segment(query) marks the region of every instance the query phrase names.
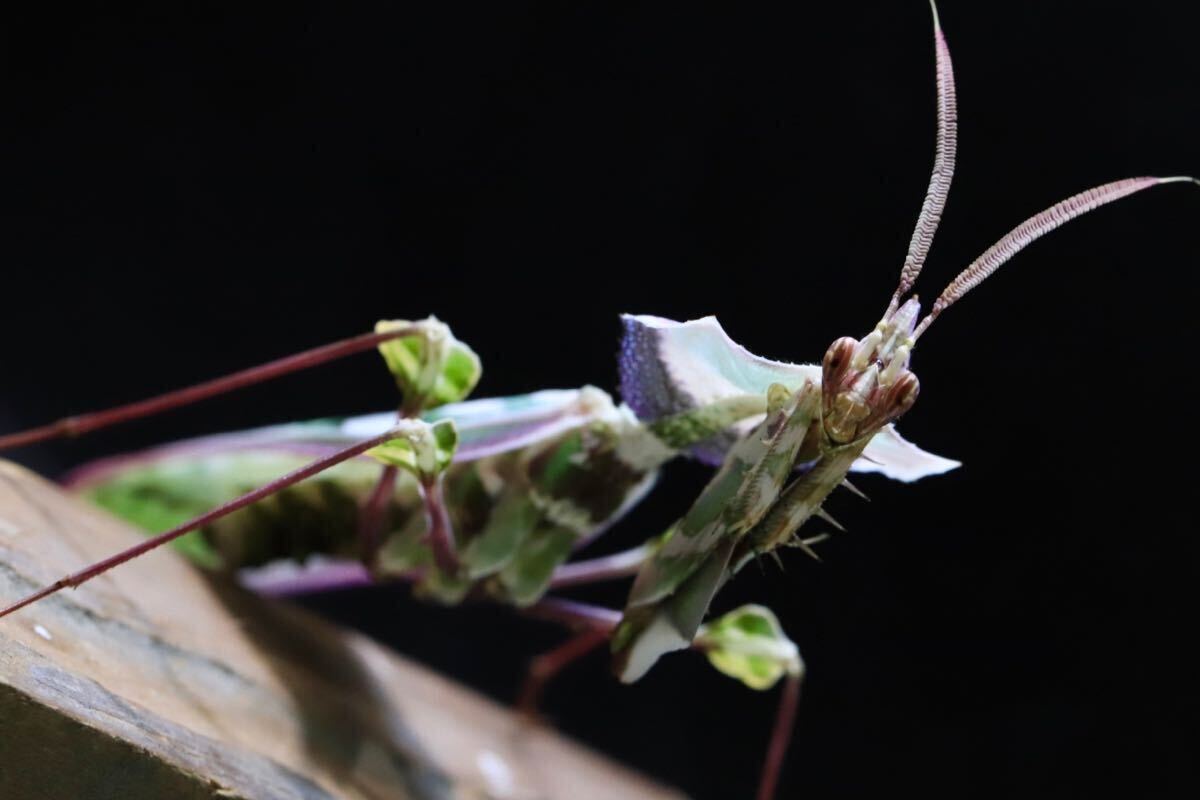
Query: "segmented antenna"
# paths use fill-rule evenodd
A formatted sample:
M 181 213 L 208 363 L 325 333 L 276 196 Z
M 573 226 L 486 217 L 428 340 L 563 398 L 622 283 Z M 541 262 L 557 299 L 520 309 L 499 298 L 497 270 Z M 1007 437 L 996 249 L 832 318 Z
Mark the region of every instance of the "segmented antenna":
M 912 288 L 925 262 L 945 206 L 955 167 L 957 136 L 957 114 L 956 93 L 950 53 L 940 25 L 936 5 L 930 0 L 934 23 L 937 95 L 937 135 L 934 165 L 926 195 L 911 240 L 898 285 L 890 303 L 887 316 L 894 312 L 901 300 Z
M 928 314 L 915 329 L 913 336 L 914 340 L 924 332 L 938 315 L 983 281 L 1017 253 L 1035 240 L 1075 218 L 1106 204 L 1159 184 L 1178 182 L 1192 182 L 1200 185 L 1200 180 L 1189 176 L 1176 176 L 1167 178 L 1143 177 L 1120 180 L 1092 188 L 1068 198 L 1025 221 L 985 251 L 952 281 L 938 298 Z

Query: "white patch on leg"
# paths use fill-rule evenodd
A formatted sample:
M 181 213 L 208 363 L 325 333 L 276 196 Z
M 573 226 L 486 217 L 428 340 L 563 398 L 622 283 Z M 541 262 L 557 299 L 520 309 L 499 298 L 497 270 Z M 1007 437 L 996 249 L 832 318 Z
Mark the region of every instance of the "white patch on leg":
M 624 683 L 631 683 L 641 678 L 657 661 L 664 654 L 690 647 L 690 641 L 683 638 L 664 614 L 658 611 L 653 621 L 638 637 L 631 649 L 624 669 L 619 679 Z

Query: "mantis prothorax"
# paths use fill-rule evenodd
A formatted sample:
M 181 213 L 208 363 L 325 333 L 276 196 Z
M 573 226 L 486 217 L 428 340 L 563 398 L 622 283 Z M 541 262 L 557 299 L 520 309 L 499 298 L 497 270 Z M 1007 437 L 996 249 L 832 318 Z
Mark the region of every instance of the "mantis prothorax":
M 716 667 L 757 689 L 787 682 L 757 797 L 772 797 L 794 716 L 803 664 L 770 611 L 750 605 L 703 624 L 716 591 L 744 565 L 783 546 L 810 550 L 820 537 L 799 538 L 798 530 L 813 515 L 829 521 L 820 506 L 851 470 L 874 471 L 907 481 L 957 466 L 901 440 L 891 425 L 914 405 L 920 384 L 908 367 L 915 344 L 938 316 L 1033 240 L 1087 211 L 1152 186 L 1196 179 L 1140 177 L 1107 183 L 1068 198 L 1017 226 L 953 279 L 922 319 L 913 289 L 933 241 L 953 176 L 956 138 L 955 92 L 950 55 L 934 9 L 938 134 L 933 173 L 895 291 L 880 321 L 866 337 L 835 340 L 819 364 L 786 364 L 758 358 L 729 340 L 713 318 L 680 323 L 648 316 L 626 316 L 621 365 L 622 406 L 594 387 L 463 403 L 480 377 L 479 360 L 439 322 L 382 323 L 376 332 L 154 399 L 0 438 L 0 449 L 81 433 L 165 410 L 378 346 L 404 397 L 399 414 L 280 427 L 189 442 L 84 468 L 72 482 L 101 504 L 160 534 L 135 547 L 64 577 L 0 610 L 0 618 L 64 588 L 75 587 L 159 545 L 180 539 L 190 557 L 207 566 L 241 568 L 320 555 L 342 559 L 337 580 L 411 579 L 423 593 L 447 603 L 480 593 L 583 628 L 581 635 L 547 662 L 549 672 L 610 638 L 621 680 L 637 680 L 667 651 L 689 648 L 705 652 Z M 633 551 L 577 564 L 564 564 L 576 547 L 600 533 L 649 490 L 658 466 L 682 452 L 721 465 L 694 505 L 666 534 Z M 549 588 L 637 574 L 623 614 L 543 597 Z

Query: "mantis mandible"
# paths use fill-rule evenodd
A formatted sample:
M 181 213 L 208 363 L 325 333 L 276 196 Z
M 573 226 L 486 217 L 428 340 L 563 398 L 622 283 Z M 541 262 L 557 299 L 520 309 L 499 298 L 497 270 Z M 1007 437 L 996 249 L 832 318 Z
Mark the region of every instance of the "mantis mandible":
M 878 323 L 865 337 L 835 340 L 819 364 L 786 364 L 756 357 L 731 341 L 713 318 L 682 323 L 646 316 L 625 316 L 621 364 L 622 406 L 595 387 L 489 400 L 465 401 L 480 377 L 479 359 L 438 321 L 382 323 L 375 332 L 151 400 L 0 438 L 1 448 L 85 433 L 378 347 L 402 395 L 399 412 L 215 437 L 88 466 L 77 473 L 72 483 L 102 504 L 158 533 L 138 546 L 64 577 L 0 610 L 0 618 L 66 587 L 75 587 L 155 547 L 177 540 L 194 560 L 209 567 L 255 568 L 283 559 L 337 558 L 291 579 L 291 590 L 345 581 L 410 580 L 430 598 L 449 603 L 481 595 L 562 620 L 582 631 L 550 660 L 556 667 L 609 640 L 621 680 L 635 681 L 671 650 L 702 650 L 717 668 L 758 689 L 786 683 L 757 796 L 773 797 L 798 699 L 803 664 L 770 611 L 751 605 L 704 623 L 714 596 L 733 574 L 757 558 L 793 546 L 811 553 L 821 536 L 800 536 L 802 525 L 815 516 L 836 527 L 821 505 L 854 469 L 912 481 L 956 466 L 903 441 L 891 426 L 914 405 L 920 386 L 909 365 L 916 343 L 942 313 L 1032 241 L 1077 216 L 1143 189 L 1195 178 L 1133 178 L 1107 183 L 1069 197 L 1015 227 L 952 280 L 923 318 L 913 289 L 929 252 L 954 174 L 957 108 L 950 54 L 934 10 L 938 125 L 934 168 L 897 286 Z M 649 491 L 659 466 L 684 453 L 721 466 L 694 504 L 670 530 L 629 553 L 567 564 L 574 549 L 602 532 Z M 551 588 L 636 575 L 623 613 L 546 598 Z M 279 591 L 268 571 L 250 579 Z

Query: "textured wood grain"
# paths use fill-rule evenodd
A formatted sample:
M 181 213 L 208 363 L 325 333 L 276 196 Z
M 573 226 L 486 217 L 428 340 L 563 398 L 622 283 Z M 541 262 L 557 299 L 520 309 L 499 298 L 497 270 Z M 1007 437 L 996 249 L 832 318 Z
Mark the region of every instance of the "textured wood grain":
M 541 728 L 527 725 L 505 709 L 353 634 L 285 605 L 264 600 L 197 571 L 167 550 L 160 550 L 78 588 L 55 596 L 0 621 L 0 798 L 216 798 L 495 798 L 502 800 L 680 797 Z M 7 601 L 137 540 L 138 534 L 18 467 L 0 461 L 0 601 Z

